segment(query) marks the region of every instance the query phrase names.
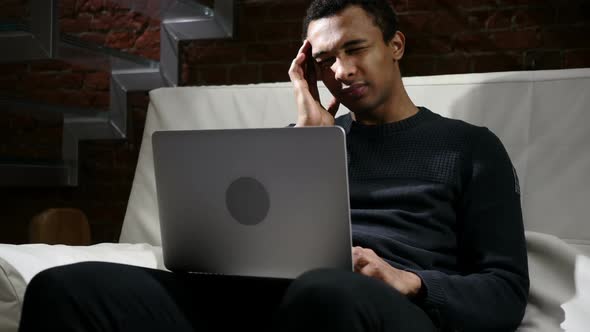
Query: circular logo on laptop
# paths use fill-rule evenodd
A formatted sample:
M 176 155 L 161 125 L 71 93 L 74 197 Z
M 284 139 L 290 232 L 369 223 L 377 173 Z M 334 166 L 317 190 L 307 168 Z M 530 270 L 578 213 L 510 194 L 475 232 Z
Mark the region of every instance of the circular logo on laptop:
M 270 200 L 268 192 L 262 184 L 254 178 L 246 177 L 241 177 L 231 183 L 226 192 L 226 205 L 232 217 L 242 224 L 247 225 L 256 225 L 263 221 L 267 216 L 270 205 Z

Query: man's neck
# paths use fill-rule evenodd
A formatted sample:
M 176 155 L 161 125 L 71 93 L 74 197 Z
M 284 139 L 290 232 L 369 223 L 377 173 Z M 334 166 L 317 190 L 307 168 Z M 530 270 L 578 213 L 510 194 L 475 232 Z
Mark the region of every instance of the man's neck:
M 351 112 L 352 119 L 357 122 L 364 125 L 377 125 L 401 121 L 414 115 L 418 112 L 418 108 L 414 104 L 409 97 L 404 87 L 400 84 L 389 103 L 383 105 L 378 109 L 357 113 Z

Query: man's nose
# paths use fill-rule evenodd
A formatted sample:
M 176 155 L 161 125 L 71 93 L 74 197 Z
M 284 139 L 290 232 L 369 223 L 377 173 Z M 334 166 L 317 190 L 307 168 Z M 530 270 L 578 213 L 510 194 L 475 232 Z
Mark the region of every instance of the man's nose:
M 348 81 L 352 79 L 356 74 L 357 69 L 355 64 L 349 59 L 336 59 L 332 67 L 332 69 L 335 75 L 335 79 L 341 81 Z

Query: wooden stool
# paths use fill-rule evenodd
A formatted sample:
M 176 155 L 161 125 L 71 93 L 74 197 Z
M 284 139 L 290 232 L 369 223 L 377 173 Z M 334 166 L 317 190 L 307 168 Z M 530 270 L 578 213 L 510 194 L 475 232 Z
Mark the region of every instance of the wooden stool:
M 91 237 L 90 228 L 87 217 L 81 210 L 73 208 L 52 208 L 44 211 L 34 217 L 31 221 L 29 227 L 29 243 L 59 244 L 82 246 L 91 244 Z

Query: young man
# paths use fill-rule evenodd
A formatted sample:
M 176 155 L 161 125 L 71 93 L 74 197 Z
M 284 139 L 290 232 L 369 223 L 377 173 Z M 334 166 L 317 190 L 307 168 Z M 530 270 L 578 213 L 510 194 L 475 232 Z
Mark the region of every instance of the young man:
M 395 14 L 387 1 L 317 0 L 310 5 L 304 24 L 305 40 L 289 71 L 294 86 L 298 112 L 297 126 L 339 125 L 346 129 L 353 232 L 353 256 L 355 272 L 324 270 L 311 271 L 292 281 L 230 277 L 185 275 L 108 263 L 83 263 L 43 271 L 31 281 L 24 302 L 21 331 L 55 330 L 64 331 L 160 331 L 264 330 L 275 331 L 450 331 L 514 330 L 522 319 L 528 290 L 527 266 L 519 195 L 511 163 L 499 140 L 486 129 L 443 118 L 424 108 L 417 108 L 405 93 L 398 64 L 404 53 L 404 35 L 398 31 Z M 335 98 L 326 109 L 319 103 L 315 77 L 324 82 Z M 334 119 L 339 103 L 348 107 L 353 114 Z
M 405 37 L 397 28 L 397 19 L 387 0 L 316 0 L 310 6 L 304 24 L 304 42 L 288 73 L 294 85 L 298 112 L 297 126 L 341 125 L 346 131 L 349 164 L 355 271 L 363 275 L 381 280 L 422 307 L 440 328 L 454 330 L 515 330 L 524 314 L 529 284 L 518 180 L 508 156 L 499 140 L 487 129 L 440 117 L 427 109 L 416 107 L 409 98 L 402 83 L 399 65 L 404 53 Z M 326 109 L 319 103 L 316 79 L 321 79 L 334 97 Z M 333 119 L 340 103 L 350 109 L 353 114 Z

